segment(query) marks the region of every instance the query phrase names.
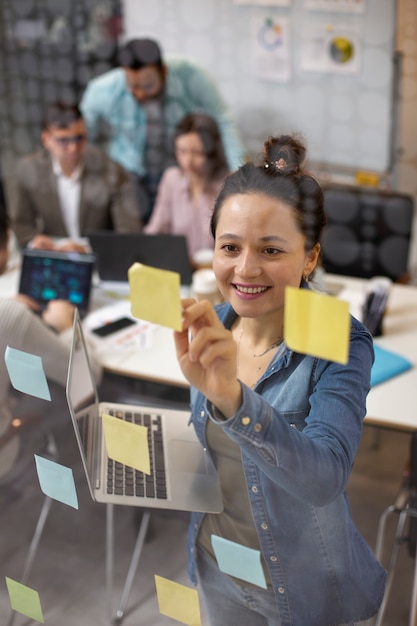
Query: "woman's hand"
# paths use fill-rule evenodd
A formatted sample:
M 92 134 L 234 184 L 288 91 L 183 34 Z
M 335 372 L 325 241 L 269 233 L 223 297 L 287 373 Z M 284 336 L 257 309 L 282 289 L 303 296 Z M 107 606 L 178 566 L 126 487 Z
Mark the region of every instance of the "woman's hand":
M 241 387 L 236 375 L 237 369 L 237 364 L 236 360 L 237 348 L 231 332 L 223 326 L 211 304 L 206 301 L 197 302 L 192 299 L 186 299 L 182 301 L 183 311 L 183 331 L 174 333 L 177 357 L 182 370 L 187 380 L 209 399 L 225 417 L 231 417 L 238 409 L 241 403 Z
M 67 329 L 72 328 L 74 316 L 75 306 L 64 300 L 51 300 L 48 304 L 45 310 L 43 311 L 42 316 L 43 321 L 58 332 L 62 332 Z

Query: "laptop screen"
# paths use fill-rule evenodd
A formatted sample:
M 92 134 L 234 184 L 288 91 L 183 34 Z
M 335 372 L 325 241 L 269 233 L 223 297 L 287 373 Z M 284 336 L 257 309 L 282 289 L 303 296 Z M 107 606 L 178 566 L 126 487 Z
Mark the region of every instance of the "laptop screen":
M 100 280 L 105 281 L 128 281 L 128 269 L 136 262 L 153 267 L 178 272 L 181 277 L 181 285 L 191 285 L 193 269 L 188 256 L 187 244 L 185 236 L 181 235 L 166 234 L 150 235 L 143 233 L 121 233 L 110 231 L 95 231 L 88 234 L 90 245 L 97 259 L 97 267 Z
M 22 265 L 19 288 L 19 293 L 29 296 L 38 302 L 44 308 L 49 301 L 59 299 L 68 301 L 79 308 L 81 317 L 85 315 L 88 309 L 91 289 L 92 276 L 95 260 L 93 255 L 70 252 L 57 252 L 42 250 L 35 250 L 25 249 L 22 256 Z
M 93 494 L 93 488 L 94 464 L 93 449 L 95 432 L 99 425 L 96 419 L 98 415 L 98 399 L 96 386 L 89 361 L 78 310 L 76 310 L 74 317 L 73 336 L 70 355 L 66 388 L 66 395 L 71 418 L 73 423 L 74 429 L 91 494 Z

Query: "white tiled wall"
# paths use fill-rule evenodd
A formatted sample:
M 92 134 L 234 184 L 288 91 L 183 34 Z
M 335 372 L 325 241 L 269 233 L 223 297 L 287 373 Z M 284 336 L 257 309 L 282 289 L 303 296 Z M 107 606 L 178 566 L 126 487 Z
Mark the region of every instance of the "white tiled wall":
M 302 130 L 307 140 L 310 156 L 314 161 L 319 153 L 330 154 L 332 164 L 343 165 L 344 152 L 350 151 L 349 161 L 360 167 L 372 169 L 372 159 L 378 160 L 378 151 L 387 151 L 390 117 L 389 110 L 385 122 L 383 117 L 390 104 L 388 89 L 391 67 L 390 56 L 387 51 L 393 48 L 395 0 L 366 0 L 366 13 L 363 19 L 367 44 L 363 49 L 363 66 L 369 65 L 369 59 L 378 57 L 380 63 L 373 63 L 373 70 L 367 73 L 363 70 L 360 79 L 349 78 L 342 82 L 338 76 L 324 83 L 321 79 L 294 77 L 289 87 L 261 81 L 255 85 L 248 71 L 250 61 L 248 17 L 258 4 L 258 11 L 266 11 L 255 0 L 248 6 L 239 6 L 239 13 L 244 19 L 236 20 L 236 5 L 233 0 L 124 0 L 125 37 L 152 36 L 159 40 L 164 50 L 169 53 L 176 52 L 194 59 L 214 74 L 240 126 L 247 150 L 251 155 L 259 152 L 264 138 L 271 133 Z M 395 189 L 414 195 L 417 215 L 417 0 L 397 0 L 397 36 L 396 49 L 402 52 L 402 73 L 400 85 L 397 144 L 398 151 L 395 175 L 391 179 Z M 417 282 L 417 216 L 410 262 L 413 282 Z M 291 10 L 280 12 L 300 18 L 304 0 L 293 0 Z M 298 59 L 299 51 L 293 50 L 292 63 Z M 337 108 L 337 102 L 344 102 L 343 111 Z M 295 112 L 300 120 L 294 128 Z M 362 117 L 362 124 L 358 131 L 358 117 Z M 326 91 L 324 98 L 320 91 L 323 86 Z M 346 24 L 355 22 L 347 16 Z M 376 152 L 366 156 L 366 149 Z M 368 158 L 368 162 L 360 163 L 363 158 Z M 371 112 L 365 107 L 370 103 Z M 376 73 L 380 77 L 376 85 Z M 385 91 L 377 89 L 379 84 Z M 321 110 L 315 115 L 317 106 Z M 376 167 L 377 172 L 385 169 Z
M 400 121 L 399 138 L 398 173 L 397 179 L 398 189 L 409 194 L 413 195 L 415 203 L 415 211 L 413 245 L 410 260 L 413 282 L 417 285 L 417 4 L 416 0 L 398 0 L 397 49 L 403 53 L 403 69 L 400 90 L 400 106 L 399 117 Z

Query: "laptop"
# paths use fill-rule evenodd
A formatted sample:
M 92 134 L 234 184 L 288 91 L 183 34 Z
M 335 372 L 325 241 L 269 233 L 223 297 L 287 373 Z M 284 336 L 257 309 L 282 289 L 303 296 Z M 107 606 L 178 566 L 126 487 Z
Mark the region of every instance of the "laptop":
M 98 502 L 138 506 L 153 509 L 169 509 L 218 513 L 223 510 L 220 487 L 216 471 L 207 454 L 196 437 L 193 426 L 189 424 L 189 411 L 100 401 L 90 365 L 79 313 L 75 311 L 73 334 L 66 389 L 67 401 L 91 497 Z M 150 476 L 108 458 L 106 449 L 101 417 L 103 413 L 147 426 L 151 461 L 154 466 Z
M 22 252 L 22 263 L 19 284 L 19 293 L 29 296 L 39 303 L 42 310 L 46 307 L 49 301 L 59 299 L 68 301 L 76 306 L 82 318 L 88 313 L 92 283 L 92 276 L 96 258 L 90 254 L 83 254 L 75 252 L 58 252 L 45 250 L 25 249 Z
M 190 285 L 192 278 L 192 267 L 189 259 L 186 238 L 182 235 L 165 234 L 149 235 L 142 233 L 119 233 L 112 231 L 97 231 L 88 233 L 90 245 L 97 259 L 98 276 L 101 281 L 110 281 L 127 282 L 127 270 L 133 263 L 137 262 L 154 267 L 178 272 L 181 276 L 181 285 Z

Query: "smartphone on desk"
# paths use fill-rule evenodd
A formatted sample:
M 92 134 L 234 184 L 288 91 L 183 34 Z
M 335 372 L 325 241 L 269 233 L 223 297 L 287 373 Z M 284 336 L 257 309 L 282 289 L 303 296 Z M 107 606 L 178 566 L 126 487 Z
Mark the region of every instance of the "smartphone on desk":
M 100 337 L 105 337 L 113 333 L 121 330 L 137 323 L 134 319 L 127 317 L 122 317 L 113 321 L 91 329 L 91 333 L 92 332 Z

